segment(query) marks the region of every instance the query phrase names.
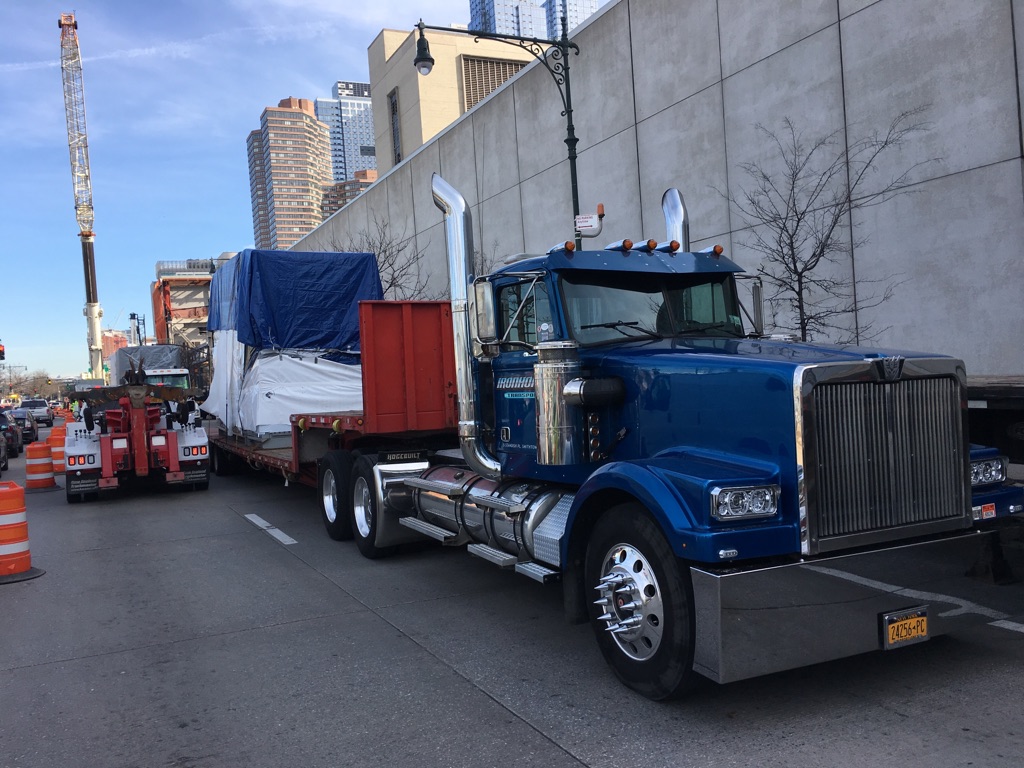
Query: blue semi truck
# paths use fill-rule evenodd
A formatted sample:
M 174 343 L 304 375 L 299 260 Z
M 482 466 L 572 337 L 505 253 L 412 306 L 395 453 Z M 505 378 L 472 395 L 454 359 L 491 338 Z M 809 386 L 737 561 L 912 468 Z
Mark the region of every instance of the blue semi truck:
M 335 539 L 354 539 L 363 556 L 381 558 L 403 542 L 426 536 L 542 582 L 560 582 L 569 619 L 590 622 L 607 663 L 624 683 L 652 700 L 679 696 L 700 675 L 722 683 L 881 649 L 896 649 L 966 626 L 1024 612 L 1021 585 L 1009 583 L 1021 565 L 1022 489 L 1007 482 L 1005 457 L 969 443 L 964 364 L 947 356 L 776 341 L 744 326 L 735 278 L 742 270 L 718 249 L 690 253 L 682 196 L 670 189 L 663 200 L 668 238 L 662 243 L 621 241 L 599 251 L 576 251 L 570 241 L 542 255 L 524 256 L 486 276 L 473 276 L 468 265 L 473 249 L 469 208 L 456 190 L 435 174 L 433 200 L 444 213 L 451 287 L 453 377 L 429 375 L 441 396 L 457 399 L 457 430 L 376 434 L 363 414 L 293 415 L 293 457 L 280 470 L 300 477 L 301 458 L 316 455 L 318 495 L 326 531 Z M 261 467 L 274 465 L 226 441 L 217 444 Z M 405 367 L 405 387 L 418 386 L 415 364 Z

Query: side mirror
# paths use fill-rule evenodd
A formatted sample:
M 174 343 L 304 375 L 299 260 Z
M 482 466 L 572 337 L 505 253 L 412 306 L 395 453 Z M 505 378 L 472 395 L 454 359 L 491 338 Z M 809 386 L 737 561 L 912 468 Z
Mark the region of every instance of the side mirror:
M 485 280 L 477 280 L 474 284 L 474 311 L 472 315 L 475 327 L 473 330 L 476 340 L 483 344 L 497 342 L 496 323 L 493 290 L 491 285 Z

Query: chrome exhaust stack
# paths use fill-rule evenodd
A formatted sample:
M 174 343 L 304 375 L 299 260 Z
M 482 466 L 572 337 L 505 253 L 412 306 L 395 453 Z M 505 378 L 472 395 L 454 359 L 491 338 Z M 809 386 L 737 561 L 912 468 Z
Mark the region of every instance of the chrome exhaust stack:
M 473 250 L 471 213 L 465 199 L 438 174 L 432 174 L 432 194 L 434 202 L 444 215 L 444 219 L 451 297 L 459 427 L 458 432 L 463 456 L 473 471 L 487 478 L 500 479 L 500 462 L 488 453 L 482 439 L 471 372 L 471 339 L 468 309 L 468 287 L 470 280 L 469 256 Z
M 675 240 L 680 243 L 682 252 L 689 252 L 690 248 L 689 227 L 689 220 L 685 204 L 681 193 L 675 188 L 670 188 L 663 194 L 662 206 L 666 224 L 667 240 Z

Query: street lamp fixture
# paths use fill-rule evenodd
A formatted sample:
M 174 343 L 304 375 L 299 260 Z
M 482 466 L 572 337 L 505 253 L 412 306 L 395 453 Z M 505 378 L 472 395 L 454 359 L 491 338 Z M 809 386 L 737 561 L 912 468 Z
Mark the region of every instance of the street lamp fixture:
M 424 33 L 425 26 L 421 19 L 418 25 L 419 33 L 419 37 L 417 41 L 417 53 L 414 64 L 419 74 L 424 76 L 429 75 L 435 62 L 433 58 L 430 56 L 429 45 Z
M 566 137 L 564 141 L 567 147 L 570 176 L 576 250 L 581 250 L 581 235 L 575 224 L 580 212 L 576 164 L 578 140 L 574 129 L 569 60 L 569 51 L 579 56 L 579 47 L 567 39 L 567 18 L 561 16 L 561 36 L 555 40 L 499 34 L 476 30 L 469 30 L 427 25 L 421 19 L 416 26 L 419 32 L 416 57 L 413 64 L 422 76 L 429 75 L 435 62 L 430 54 L 429 45 L 424 32 L 427 29 L 473 36 L 477 42 L 483 39 L 501 42 L 519 47 L 528 52 L 544 66 L 552 77 L 559 91 L 563 106 L 562 114 L 566 119 Z

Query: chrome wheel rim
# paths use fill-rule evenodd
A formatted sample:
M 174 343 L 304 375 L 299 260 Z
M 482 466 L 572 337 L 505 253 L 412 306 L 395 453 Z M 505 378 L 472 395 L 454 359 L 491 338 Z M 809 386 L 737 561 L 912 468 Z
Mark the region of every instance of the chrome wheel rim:
M 368 539 L 370 535 L 373 511 L 372 510 L 369 485 L 364 477 L 357 477 L 354 484 L 353 518 L 361 538 Z
M 598 617 L 623 653 L 635 661 L 646 661 L 656 653 L 661 643 L 665 625 L 664 605 L 659 584 L 649 561 L 638 549 L 628 544 L 616 544 L 603 557 L 599 582 L 595 587 L 599 597 L 595 602 L 604 612 Z
M 337 489 L 335 478 L 332 469 L 327 469 L 324 475 L 321 489 L 322 493 L 323 505 L 324 512 L 328 522 L 332 524 L 336 522 L 338 512 Z

